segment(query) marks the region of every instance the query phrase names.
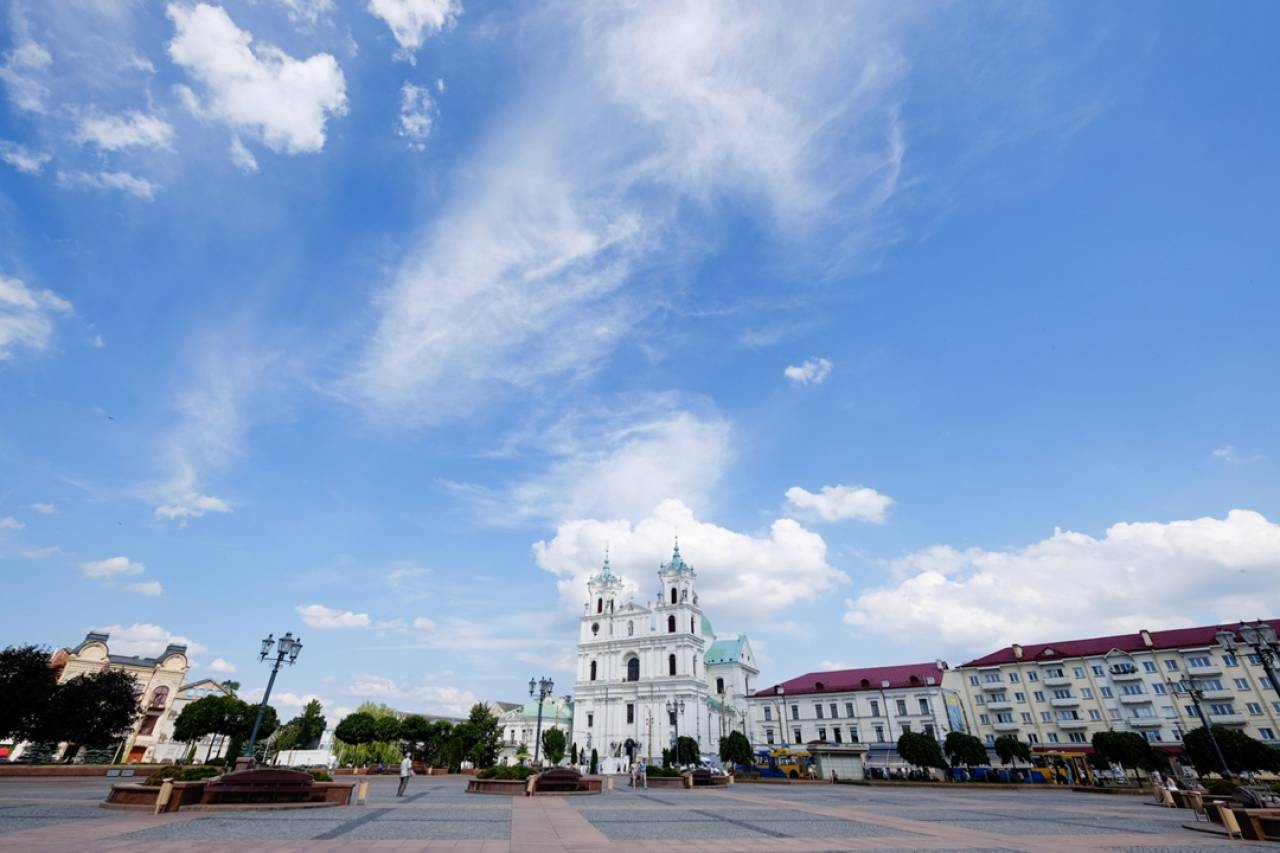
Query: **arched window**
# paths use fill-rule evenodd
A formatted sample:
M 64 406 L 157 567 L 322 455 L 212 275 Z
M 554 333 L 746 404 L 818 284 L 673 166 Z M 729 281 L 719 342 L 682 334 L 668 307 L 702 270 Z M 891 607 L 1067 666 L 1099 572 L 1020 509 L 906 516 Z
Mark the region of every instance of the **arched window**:
M 677 598 L 678 594 L 677 590 L 674 586 L 671 590 L 671 604 L 677 604 Z
M 673 676 L 677 674 L 676 656 L 673 654 L 669 654 L 668 661 L 669 675 Z
M 690 633 L 696 633 L 696 628 L 695 617 L 691 617 L 690 622 Z
M 633 682 L 639 681 L 640 675 L 640 663 L 638 657 L 631 657 L 627 663 L 627 676 L 626 680 Z
M 676 620 L 674 614 L 668 616 L 668 633 L 676 633 Z
M 170 689 L 166 686 L 160 686 L 152 693 L 151 708 L 163 708 L 166 704 Z
M 870 687 L 870 683 L 868 679 L 864 678 L 860 681 L 860 686 L 865 689 Z
M 716 690 L 717 694 L 723 695 L 725 691 L 724 682 L 723 678 L 716 678 Z
M 597 613 L 603 613 L 603 599 L 598 597 L 597 604 Z
M 589 680 L 593 681 L 597 680 L 597 662 L 593 659 L 590 663 L 590 671 Z

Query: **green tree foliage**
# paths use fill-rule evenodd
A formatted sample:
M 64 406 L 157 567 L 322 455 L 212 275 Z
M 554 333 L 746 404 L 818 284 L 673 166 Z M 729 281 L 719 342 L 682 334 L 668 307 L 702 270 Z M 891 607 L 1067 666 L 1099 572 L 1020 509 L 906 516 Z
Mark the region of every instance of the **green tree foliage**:
M 1095 755 L 1106 762 L 1120 765 L 1127 770 L 1148 771 L 1156 769 L 1165 763 L 1152 747 L 1145 737 L 1135 732 L 1123 732 L 1103 731 L 1094 733 L 1091 742 Z
M 579 751 L 578 746 L 575 741 L 571 747 L 571 764 L 575 765 L 575 766 L 579 764 Z
M 563 731 L 557 728 L 553 728 L 545 731 L 542 736 L 542 752 L 546 761 L 558 765 L 564 758 L 566 747 L 566 738 Z
M 368 712 L 356 711 L 343 718 L 335 728 L 334 737 L 347 744 L 358 745 L 370 743 L 376 740 L 376 719 Z
M 411 714 L 403 718 L 400 722 L 400 737 L 407 745 L 411 753 L 416 757 L 421 757 L 423 746 L 432 735 L 432 724 L 426 717 L 416 714 Z
M 680 736 L 677 741 L 675 758 L 677 763 L 681 765 L 701 765 L 701 758 L 699 744 L 694 738 L 686 736 Z
M 744 766 L 748 767 L 753 764 L 754 758 L 750 743 L 743 733 L 736 731 L 731 731 L 728 736 L 720 739 L 719 748 L 719 757 L 726 766 Z
M 260 705 L 247 703 L 235 697 L 222 697 L 227 704 L 227 716 L 223 724 L 227 727 L 228 745 L 224 758 L 226 766 L 231 767 L 244 750 L 245 742 L 250 736 Z M 255 758 L 260 758 L 264 753 L 269 739 L 279 726 L 278 714 L 273 707 L 266 705 L 258 732 L 258 739 L 255 745 Z
M 598 753 L 597 749 L 593 748 L 591 751 L 589 768 L 589 772 L 592 776 L 598 773 L 599 766 Z M 665 759 L 664 762 L 664 767 L 665 766 Z
M 1280 772 L 1280 751 L 1264 742 L 1253 738 L 1239 730 L 1215 725 L 1212 730 L 1227 763 L 1233 774 L 1248 771 L 1265 771 Z M 1214 751 L 1206 729 L 1202 726 L 1185 733 L 1183 744 L 1188 758 L 1199 774 L 1221 773 L 1221 765 Z
M 56 688 L 56 673 L 50 665 L 49 650 L 33 645 L 21 646 L 9 646 L 0 652 L 0 739 L 18 741 L 33 737 L 37 732 L 41 716 L 45 713 Z
M 1031 753 L 1030 746 L 1013 735 L 1003 735 L 996 738 L 993 746 L 1002 763 L 1007 766 L 1017 759 L 1027 763 L 1031 762 Z
M 458 769 L 463 761 L 469 762 L 476 768 L 482 769 L 494 766 L 501 747 L 501 733 L 498 718 L 490 712 L 485 704 L 477 702 L 471 709 L 467 720 L 453 727 L 445 751 L 447 762 L 451 769 Z
M 973 767 L 986 765 L 990 762 L 987 751 L 981 740 L 976 736 L 957 731 L 952 731 L 947 734 L 944 742 L 943 749 L 950 762 L 952 767 Z
M 220 683 L 226 689 L 234 696 L 241 687 L 241 683 L 239 681 L 227 679 Z
M 945 768 L 947 764 L 937 740 L 928 734 L 917 732 L 904 732 L 897 741 L 897 749 L 899 756 L 912 765 L 922 768 Z
M 298 746 L 293 748 L 314 749 L 318 747 L 326 726 L 326 720 L 322 712 L 322 706 L 318 700 L 313 699 L 306 705 L 302 714 L 290 721 L 297 726 L 298 736 L 297 740 Z
M 401 740 L 401 730 L 400 721 L 394 717 L 382 717 L 374 719 L 374 736 L 373 740 L 380 742 L 387 743 L 396 742 Z
M 24 749 L 19 758 L 23 763 L 38 764 L 51 764 L 58 749 L 58 742 L 38 741 L 29 743 Z
M 120 670 L 103 670 L 73 678 L 61 684 L 54 693 L 40 727 L 45 740 L 68 742 L 66 755 L 73 755 L 80 745 L 99 747 L 113 744 L 129 733 L 140 710 L 134 692 L 136 682 L 132 676 Z

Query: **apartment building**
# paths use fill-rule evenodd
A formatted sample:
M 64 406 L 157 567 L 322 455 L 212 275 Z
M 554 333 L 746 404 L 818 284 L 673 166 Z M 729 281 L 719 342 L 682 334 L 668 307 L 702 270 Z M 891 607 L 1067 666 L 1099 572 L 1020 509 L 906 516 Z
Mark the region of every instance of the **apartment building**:
M 1183 733 L 1201 725 L 1194 702 L 1178 685 L 1189 678 L 1203 691 L 1202 710 L 1212 724 L 1236 727 L 1255 738 L 1280 744 L 1280 696 L 1266 675 L 1260 658 L 1246 649 L 1233 652 L 1219 645 L 1215 635 L 1221 630 L 1238 631 L 1239 625 L 1214 626 L 1160 631 L 1141 630 L 1136 633 L 1029 645 L 1014 644 L 954 668 L 952 681 L 962 693 L 965 708 L 976 734 L 990 744 L 1000 735 L 1012 734 L 1040 749 L 1086 749 L 1095 731 L 1137 731 L 1153 744 L 1173 754 L 1180 752 Z M 1280 628 L 1280 619 L 1269 623 Z
M 750 737 L 755 748 L 806 745 L 814 743 L 866 745 L 869 752 L 869 765 L 896 762 L 896 739 L 906 731 L 924 732 L 942 740 L 950 730 L 966 730 L 960 694 L 942 685 L 948 666 L 942 661 L 925 663 L 808 673 L 757 691 L 750 696 Z

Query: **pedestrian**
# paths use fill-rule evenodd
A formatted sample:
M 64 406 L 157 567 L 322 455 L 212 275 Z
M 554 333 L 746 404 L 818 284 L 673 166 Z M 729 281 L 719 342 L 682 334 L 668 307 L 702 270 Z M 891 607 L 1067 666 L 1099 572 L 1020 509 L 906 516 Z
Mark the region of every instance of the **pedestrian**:
M 639 766 L 637 762 L 632 762 L 629 771 L 629 786 L 633 788 L 637 787 L 637 783 L 639 774 Z
M 647 763 L 643 759 L 639 765 L 639 776 L 643 789 L 647 790 Z
M 407 753 L 402 759 L 399 770 L 399 785 L 396 797 L 403 797 L 410 777 L 414 775 L 410 756 Z

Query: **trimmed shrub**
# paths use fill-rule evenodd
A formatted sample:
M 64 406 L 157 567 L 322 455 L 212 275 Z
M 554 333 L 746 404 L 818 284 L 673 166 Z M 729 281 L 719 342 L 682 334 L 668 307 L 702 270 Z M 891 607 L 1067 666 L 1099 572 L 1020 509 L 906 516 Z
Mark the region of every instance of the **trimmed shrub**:
M 1237 786 L 1236 781 L 1225 779 L 1211 779 L 1203 779 L 1202 782 L 1207 792 L 1214 795 L 1229 796 L 1233 794 Z
M 647 770 L 647 776 L 657 778 L 675 778 L 682 775 L 681 771 L 673 768 L 650 766 Z
M 332 782 L 333 778 L 325 769 L 309 769 L 308 771 L 315 782 Z
M 517 780 L 522 781 L 537 773 L 533 768 L 522 766 L 500 765 L 480 770 L 475 775 L 476 779 L 511 780 Z

